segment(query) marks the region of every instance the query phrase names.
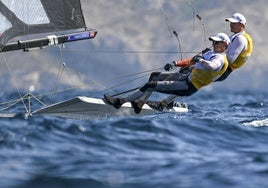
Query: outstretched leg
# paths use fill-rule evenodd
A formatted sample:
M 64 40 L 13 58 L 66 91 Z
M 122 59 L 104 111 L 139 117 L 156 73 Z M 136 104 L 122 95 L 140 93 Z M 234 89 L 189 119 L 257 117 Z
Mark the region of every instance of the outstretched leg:
M 132 107 L 133 107 L 136 114 L 139 114 L 141 112 L 142 108 L 145 103 L 146 100 L 151 96 L 152 92 L 152 89 L 151 91 L 147 90 L 148 91 L 145 91 L 141 97 L 137 100 L 133 101 L 131 101 Z
M 163 111 L 164 108 L 171 109 L 173 108 L 174 102 L 178 96 L 176 95 L 169 95 L 167 98 L 161 101 L 147 101 L 146 104 L 151 107 L 151 108 L 156 110 L 159 111 Z

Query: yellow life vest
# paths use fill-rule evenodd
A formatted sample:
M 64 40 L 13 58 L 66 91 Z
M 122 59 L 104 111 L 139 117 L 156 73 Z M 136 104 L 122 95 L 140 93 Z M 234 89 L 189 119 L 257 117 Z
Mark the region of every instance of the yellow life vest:
M 228 66 L 228 61 L 226 55 L 224 55 L 224 63 L 223 67 L 219 70 L 216 71 L 212 70 L 204 69 L 198 69 L 194 68 L 192 71 L 190 78 L 190 79 L 192 83 L 195 87 L 196 89 L 200 89 L 200 88 L 205 86 L 211 83 L 223 74 L 226 70 Z
M 247 44 L 247 49 L 243 50 L 238 56 L 234 62 L 229 64 L 229 67 L 233 70 L 234 70 L 241 67 L 247 60 L 248 58 L 251 54 L 253 50 L 253 44 L 252 39 L 245 31 L 242 35 L 247 39 L 248 45 Z

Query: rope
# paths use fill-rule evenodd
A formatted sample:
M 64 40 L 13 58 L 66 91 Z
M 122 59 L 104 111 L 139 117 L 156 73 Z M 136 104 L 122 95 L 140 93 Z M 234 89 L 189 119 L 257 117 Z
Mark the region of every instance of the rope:
M 21 101 L 21 99 L 16 99 L 16 100 L 8 102 L 2 103 L 0 105 L 9 104 L 7 107 L 3 108 L 0 109 L 0 111 L 4 111 L 10 108 L 15 105 Z M 13 104 L 10 104 L 11 103 Z
M 92 96 L 96 95 L 100 93 L 103 93 L 109 90 L 113 90 L 114 92 L 118 92 L 114 90 L 114 89 L 129 83 L 134 81 L 145 77 L 149 75 L 147 74 L 145 75 L 141 76 L 134 79 L 123 82 L 114 86 L 108 88 L 104 90 L 99 91 L 91 95 Z M 116 93 L 116 94 L 113 95 L 115 96 L 120 95 L 120 93 Z M 125 91 L 124 91 L 123 93 L 129 93 Z
M 29 93 L 28 93 L 26 94 L 20 98 L 18 99 L 13 100 L 6 102 L 0 103 L 0 105 L 4 105 L 8 104 L 8 106 L 0 109 L 0 111 L 4 111 L 12 107 L 13 106 L 14 106 L 21 101 L 23 101 L 24 104 L 24 101 L 26 98 L 29 99 L 28 103 L 29 101 L 30 103 L 30 98 L 33 98 L 41 104 L 41 105 L 46 106 L 48 105 L 45 104 L 35 96 L 33 94 Z M 26 112 L 28 113 L 31 111 L 29 111 L 30 109 L 27 109 Z M 30 108 L 30 106 L 28 107 Z
M 132 92 L 140 88 L 141 87 L 137 87 L 132 89 L 131 89 L 118 93 L 117 93 L 113 95 L 110 96 L 113 97 L 114 97 L 122 95 L 128 93 Z
M 183 56 L 181 40 L 180 40 L 177 32 L 170 26 L 168 17 L 165 10 L 164 9 L 161 2 L 159 1 L 161 0 L 158 0 L 159 5 L 162 13 L 165 18 L 165 20 L 166 24 L 172 38 L 172 34 L 174 35 L 178 43 L 179 47 L 179 51 L 181 58 L 182 61 L 183 57 Z
M 136 73 L 125 75 L 120 76 L 116 77 L 115 78 L 111 80 L 109 79 L 110 82 L 112 82 L 120 79 L 129 77 L 134 76 L 136 76 L 142 74 L 151 73 L 151 72 L 160 70 L 164 67 L 159 67 L 154 69 L 143 71 Z
M 4 54 L 2 53 L 1 53 L 3 60 L 7 68 L 9 74 L 12 79 L 14 77 L 11 71 L 11 69 L 8 63 Z M 22 95 L 17 85 L 17 82 L 14 83 L 14 84 L 16 88 L 17 92 L 20 97 L 21 100 L 22 96 Z M 28 111 L 27 107 L 23 100 L 22 99 L 21 102 L 22 102 L 24 107 L 25 109 L 27 113 Z
M 55 97 L 55 94 L 57 90 L 61 79 L 64 71 L 66 67 L 66 65 L 64 61 L 62 49 L 63 48 L 60 48 L 64 46 L 59 46 L 61 59 L 61 65 L 58 72 L 55 84 L 53 90 L 52 96 L 51 98 L 51 102 L 53 102 Z
M 55 94 L 59 85 L 61 79 L 66 66 L 64 62 L 63 62 L 61 67 L 59 69 L 56 80 L 52 93 L 51 102 L 53 102 L 55 97 Z
M 0 104 L 1 105 L 8 105 L 8 106 L 1 109 L 0 110 L 1 111 L 7 110 L 21 101 L 22 101 L 25 107 L 27 113 L 28 111 L 29 113 L 29 108 L 28 110 L 24 101 L 27 97 L 29 100 L 29 97 L 33 98 L 41 104 L 41 105 L 46 106 L 48 106 L 46 104 L 42 102 L 39 98 L 45 96 L 53 95 L 53 96 L 58 93 L 64 92 L 75 89 L 85 87 L 88 85 L 82 85 L 74 87 L 71 87 L 59 90 L 56 89 L 63 71 L 66 70 L 66 66 L 64 64 L 64 67 L 60 70 L 59 71 L 57 80 L 56 84 L 57 83 L 53 90 L 53 91 L 45 93 L 40 94 L 38 95 L 34 95 L 29 93 L 23 96 L 20 93 L 20 98 L 18 99 L 13 100 L 1 103 Z M 145 74 L 146 72 L 146 75 L 141 76 L 131 80 L 126 81 L 117 85 L 107 88 L 104 90 L 93 93 L 91 96 L 95 95 L 99 93 L 102 93 L 108 90 L 113 90 L 113 89 L 129 83 L 130 82 L 140 79 L 146 76 L 151 72 L 157 70 L 161 69 L 159 68 L 155 68 L 157 69 L 148 70 L 136 73 L 132 73 L 134 74 L 120 76 L 112 80 L 113 81 L 115 81 L 119 79 L 132 76 L 136 76 L 141 74 Z M 140 87 L 133 89 L 116 94 L 115 95 L 120 95 L 136 90 L 134 89 L 138 89 Z M 110 82 L 112 81 L 110 80 L 109 80 Z
M 193 5 L 191 0 L 188 0 L 188 3 L 191 8 L 192 8 L 193 12 L 193 32 L 195 28 L 195 17 L 201 22 L 203 30 L 204 38 L 205 46 L 207 46 L 207 36 L 206 27 L 203 21 L 202 22 L 202 17 L 198 14 L 197 13 L 197 12 Z
M 194 53 L 198 53 L 194 51 L 132 51 L 116 50 L 78 50 L 64 50 L 64 52 L 81 53 L 94 53 L 106 54 L 104 53 L 111 54 L 122 54 L 126 53 L 131 54 L 174 54 L 181 53 L 185 54 L 190 53 L 188 54 Z

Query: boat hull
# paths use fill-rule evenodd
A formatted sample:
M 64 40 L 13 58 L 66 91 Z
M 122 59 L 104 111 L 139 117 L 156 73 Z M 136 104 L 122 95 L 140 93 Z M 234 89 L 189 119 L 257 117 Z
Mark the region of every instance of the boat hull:
M 98 98 L 94 98 L 82 96 L 79 96 L 74 98 L 61 102 L 42 108 L 33 112 L 32 115 L 49 115 L 62 117 L 66 118 L 83 119 L 94 119 L 103 117 L 126 116 L 132 116 L 136 115 L 130 103 L 126 103 L 122 105 L 120 109 L 116 109 L 113 107 L 105 103 L 102 99 Z M 158 112 L 145 104 L 140 114 L 137 115 L 145 115 L 154 114 Z M 187 107 L 178 106 L 166 111 L 162 112 L 175 112 L 182 113 L 189 112 Z

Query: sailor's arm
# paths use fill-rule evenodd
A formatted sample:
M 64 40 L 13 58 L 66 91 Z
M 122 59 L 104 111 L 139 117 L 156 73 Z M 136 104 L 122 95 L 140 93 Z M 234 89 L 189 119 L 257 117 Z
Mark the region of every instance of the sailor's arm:
M 202 65 L 204 68 L 212 70 L 216 70 L 220 68 L 221 67 L 222 67 L 224 61 L 223 57 L 222 57 L 218 55 L 214 56 L 214 58 L 210 60 L 206 60 L 202 59 L 199 61 Z
M 168 71 L 172 70 L 174 66 L 175 67 L 187 67 L 193 65 L 201 59 L 202 57 L 198 55 L 197 55 L 192 58 L 188 58 L 176 61 L 174 61 L 171 63 L 167 63 L 164 67 L 165 70 Z
M 226 54 L 229 62 L 232 63 L 236 60 L 240 53 L 247 48 L 247 42 L 246 38 L 242 35 L 240 35 L 236 37 L 232 42 L 227 49 Z

